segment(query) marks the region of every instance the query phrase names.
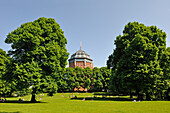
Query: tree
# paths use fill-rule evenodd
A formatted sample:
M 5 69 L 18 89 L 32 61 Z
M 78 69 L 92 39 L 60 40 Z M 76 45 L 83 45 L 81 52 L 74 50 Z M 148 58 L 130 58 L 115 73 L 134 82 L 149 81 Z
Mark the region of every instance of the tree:
M 92 85 L 92 89 L 90 90 L 98 91 L 102 91 L 103 86 L 102 82 L 101 82 L 103 77 L 100 71 L 100 68 L 95 67 L 93 68 L 93 72 Z
M 164 58 L 164 75 L 167 75 L 163 77 L 163 81 L 165 81 L 162 83 L 166 85 L 160 85 L 163 86 L 162 88 L 165 94 L 165 99 L 170 100 L 170 47 L 167 47 L 166 51 L 163 58 Z M 162 95 L 161 96 L 162 98 Z
M 32 95 L 38 93 L 34 90 L 38 90 L 42 91 L 45 89 L 50 89 L 45 91 L 49 92 L 52 91 L 52 92 L 57 91 L 53 88 L 57 88 L 56 87 L 54 78 L 59 78 L 60 74 L 57 72 L 60 72 L 65 67 L 67 63 L 68 55 L 65 45 L 67 44 L 67 40 L 64 36 L 64 32 L 61 30 L 59 25 L 54 19 L 50 18 L 48 19 L 43 17 L 31 22 L 30 22 L 23 24 L 18 28 L 7 35 L 7 37 L 5 41 L 6 43 L 11 44 L 12 49 L 9 51 L 9 55 L 11 55 L 13 62 L 17 64 L 16 65 L 15 76 L 11 75 L 7 75 L 12 77 L 10 78 L 15 81 L 15 78 L 17 78 L 17 76 L 23 76 L 18 73 L 20 69 L 24 68 L 28 65 L 33 66 L 35 70 L 33 72 L 28 69 L 27 71 L 26 69 L 26 74 L 28 73 L 32 73 L 37 81 L 41 81 L 36 86 L 37 88 L 33 90 L 33 91 Z M 22 91 L 28 88 L 30 84 L 26 84 L 28 85 L 26 86 L 21 87 Z M 19 83 L 23 84 L 24 82 L 22 83 L 21 79 L 18 79 Z M 52 87 L 54 90 L 51 90 Z M 16 84 L 17 86 L 20 84 Z M 31 99 L 34 100 L 35 102 L 35 99 Z M 24 76 L 27 77 L 29 76 Z
M 125 89 L 131 92 L 135 91 L 138 95 L 139 98 L 139 93 L 145 93 L 148 98 L 154 94 L 152 92 L 157 91 L 156 86 L 160 86 L 158 81 L 164 82 L 165 79 L 167 75 L 165 72 L 166 67 L 164 66 L 165 60 L 164 53 L 166 50 L 166 33 L 161 30 L 159 30 L 156 26 L 152 26 L 148 27 L 143 24 L 139 24 L 138 22 L 132 22 L 134 23 L 129 22 L 125 27 L 123 31 L 123 36 L 120 35 L 116 37 L 115 43 L 116 47 L 113 53 L 109 57 L 109 58 L 107 62 L 107 66 L 112 69 L 112 88 L 113 88 L 118 92 L 125 92 Z M 160 90 L 162 91 L 166 88 L 164 88 Z
M 39 93 L 37 92 L 42 90 L 40 88 L 41 84 L 41 80 L 42 76 L 41 72 L 41 68 L 39 68 L 38 64 L 33 61 L 30 63 L 28 62 L 24 64 L 19 64 L 21 65 L 16 64 L 16 69 L 14 73 L 14 75 L 15 79 L 14 77 L 13 79 L 16 85 L 17 90 L 19 91 L 23 91 L 23 93 L 25 93 L 30 90 L 31 90 L 32 97 L 31 100 L 33 102 L 37 101 L 35 99 L 35 94 Z
M 148 43 L 149 41 L 147 37 L 144 37 L 140 35 L 136 35 L 136 37 L 135 37 L 127 48 L 125 53 L 124 60 L 120 61 L 120 64 L 118 65 L 123 65 L 118 68 L 122 68 L 122 66 L 126 69 L 123 74 L 124 75 L 123 77 L 125 84 L 129 90 L 135 90 L 138 96 L 139 99 L 140 97 L 139 91 L 140 92 L 142 92 L 148 94 L 152 93 L 152 90 L 154 87 L 156 80 L 161 73 L 158 72 L 160 72 L 160 68 L 157 58 L 158 60 L 158 51 L 157 47 L 152 44 L 153 43 Z M 123 70 L 122 71 L 123 73 Z
M 109 89 L 110 80 L 111 74 L 111 70 L 109 69 L 106 68 L 108 67 L 103 67 L 99 68 L 95 67 L 93 69 L 93 77 L 92 82 L 93 86 L 93 90 L 100 91 L 105 90 L 106 92 L 108 88 Z
M 109 69 L 106 67 L 101 67 L 100 70 L 101 75 L 102 75 L 101 79 L 102 79 L 103 88 L 105 91 L 109 89 L 110 81 L 111 73 L 111 69 Z
M 73 91 L 76 86 L 75 80 L 76 76 L 74 70 L 75 72 L 74 68 L 70 67 L 69 67 L 65 69 L 64 72 L 63 76 L 61 80 L 61 81 L 58 82 L 59 88 L 60 88 L 59 91 L 62 91 L 60 90 L 65 91 Z
M 10 93 L 11 87 L 10 89 L 11 85 L 12 84 L 8 84 L 3 78 L 3 77 L 6 73 L 7 69 L 7 65 L 10 63 L 11 59 L 6 53 L 6 52 L 1 49 L 0 50 L 0 94 L 2 95 L 6 95 L 4 94 Z
M 93 73 L 91 68 L 87 67 L 83 69 L 84 77 L 83 76 L 84 83 L 83 87 L 88 89 L 89 91 L 91 84 L 91 80 Z

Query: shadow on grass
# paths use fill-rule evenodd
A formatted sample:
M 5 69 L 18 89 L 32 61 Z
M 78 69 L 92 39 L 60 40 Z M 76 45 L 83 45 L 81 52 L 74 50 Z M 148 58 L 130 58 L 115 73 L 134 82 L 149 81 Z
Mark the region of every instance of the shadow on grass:
M 0 101 L 0 105 L 2 103 L 16 103 L 21 104 L 22 103 L 27 104 L 31 104 L 42 103 L 46 103 L 48 102 L 43 102 L 39 101 L 35 102 L 27 101 L 23 101 L 11 100 L 7 100 L 9 101 L 1 102 Z M 0 111 L 0 113 L 1 113 L 1 112 Z
M 86 97 L 85 96 L 85 100 L 99 101 L 131 101 L 135 99 L 123 98 L 112 98 L 106 97 L 108 98 L 98 97 Z M 78 98 L 71 98 L 71 100 L 83 100 L 84 98 L 82 97 Z
M 0 112 L 1 113 L 22 113 L 18 111 L 14 112 Z

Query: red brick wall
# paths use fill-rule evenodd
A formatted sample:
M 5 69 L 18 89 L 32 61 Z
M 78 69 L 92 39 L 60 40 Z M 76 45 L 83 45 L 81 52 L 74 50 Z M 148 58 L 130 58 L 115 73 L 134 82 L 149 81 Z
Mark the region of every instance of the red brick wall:
M 84 67 L 84 62 L 82 61 L 77 61 L 76 64 L 76 68 L 77 66 L 80 67 Z
M 72 63 L 69 63 L 69 67 L 75 68 L 74 62 L 70 62 Z
M 83 68 L 90 67 L 92 70 L 93 68 L 93 64 L 92 64 L 88 62 L 86 62 L 86 66 L 84 66 L 84 61 L 76 61 L 76 66 L 75 64 L 74 66 L 75 63 L 73 62 L 69 63 L 69 67 L 76 68 L 74 67 L 79 67 Z
M 88 62 L 86 62 L 86 67 L 91 67 L 89 68 L 93 69 L 93 64 L 92 64 Z

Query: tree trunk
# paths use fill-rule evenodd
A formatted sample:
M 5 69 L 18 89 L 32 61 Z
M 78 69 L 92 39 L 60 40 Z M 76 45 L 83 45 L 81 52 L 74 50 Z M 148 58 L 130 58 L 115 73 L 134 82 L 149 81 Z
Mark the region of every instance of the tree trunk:
M 34 87 L 33 89 L 31 101 L 31 102 L 35 103 L 33 102 L 36 102 L 35 96 L 36 92 L 36 89 Z
M 161 100 L 165 99 L 164 98 L 162 91 L 161 94 Z
M 169 91 L 167 91 L 167 100 L 170 101 Z
M 134 98 L 133 97 L 132 91 L 130 89 L 130 99 Z
M 166 93 L 165 96 L 166 94 L 166 98 L 169 102 L 170 101 L 170 97 L 169 92 L 170 94 L 170 88 L 169 88 Z
M 140 98 L 139 90 L 136 90 L 137 98 L 138 101 Z
M 149 94 L 150 93 L 146 93 L 146 100 L 151 100 L 151 98 Z
M 32 103 L 36 102 L 35 95 L 36 94 L 32 94 L 31 102 L 34 102 Z
M 53 96 L 53 92 L 49 92 L 48 96 L 49 94 L 49 96 Z

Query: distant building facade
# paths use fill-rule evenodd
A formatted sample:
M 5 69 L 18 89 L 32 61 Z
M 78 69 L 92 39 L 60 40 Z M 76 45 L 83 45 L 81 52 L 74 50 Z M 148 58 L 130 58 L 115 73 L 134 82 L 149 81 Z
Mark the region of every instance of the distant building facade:
M 81 67 L 83 69 L 87 67 L 91 67 L 89 68 L 93 69 L 93 61 L 90 57 L 90 55 L 89 55 L 84 51 L 81 49 L 81 45 L 80 48 L 80 50 L 79 50 L 75 53 L 72 55 L 71 54 L 71 58 L 67 61 L 69 61 L 69 67 L 76 68 L 77 67 Z

